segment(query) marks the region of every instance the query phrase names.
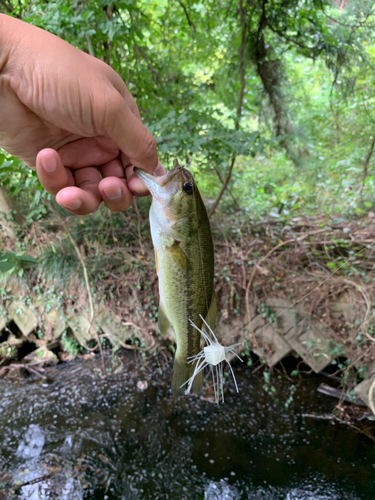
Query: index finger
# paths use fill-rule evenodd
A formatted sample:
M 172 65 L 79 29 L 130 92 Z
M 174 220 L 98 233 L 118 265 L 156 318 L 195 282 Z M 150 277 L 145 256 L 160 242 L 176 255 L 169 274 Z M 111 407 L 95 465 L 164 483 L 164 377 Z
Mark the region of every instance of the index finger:
M 112 95 L 111 98 L 106 100 L 106 105 L 104 126 L 100 133 L 107 136 L 115 142 L 121 150 L 128 158 L 131 164 L 151 173 L 155 170 L 158 164 L 158 160 L 155 139 L 143 124 L 140 119 L 135 116 L 126 103 L 121 95 L 116 92 L 116 95 Z

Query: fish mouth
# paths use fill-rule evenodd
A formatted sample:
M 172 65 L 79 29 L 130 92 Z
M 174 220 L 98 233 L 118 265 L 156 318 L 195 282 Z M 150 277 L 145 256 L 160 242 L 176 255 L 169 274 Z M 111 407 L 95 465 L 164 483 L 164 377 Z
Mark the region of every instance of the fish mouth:
M 136 167 L 134 169 L 134 174 L 143 182 L 145 186 L 150 192 L 152 196 L 159 197 L 161 196 L 163 189 L 166 186 L 173 180 L 175 176 L 182 173 L 183 167 L 178 166 L 172 169 L 163 175 L 161 176 L 155 176 L 151 175 Z
M 162 188 L 159 182 L 160 182 L 161 177 L 157 177 L 149 174 L 142 170 L 142 169 L 135 167 L 134 170 L 134 174 L 142 181 L 146 188 L 150 191 L 151 195 L 156 197 L 161 196 Z

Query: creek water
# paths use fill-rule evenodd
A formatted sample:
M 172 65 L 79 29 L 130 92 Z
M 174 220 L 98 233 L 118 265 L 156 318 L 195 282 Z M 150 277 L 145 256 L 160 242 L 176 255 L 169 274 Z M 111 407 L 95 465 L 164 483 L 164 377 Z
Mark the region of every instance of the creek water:
M 375 500 L 375 445 L 371 440 L 331 421 L 314 419 L 303 415 L 314 413 L 324 414 L 332 411 L 335 401 L 315 391 L 323 377 L 310 376 L 303 379 L 288 407 L 284 405 L 289 396 L 290 382 L 275 379 L 276 396 L 267 395 L 263 389 L 264 380 L 261 373 L 252 374 L 252 369 L 237 363 L 235 371 L 240 393 L 236 394 L 232 382 L 228 382 L 225 404 L 218 406 L 197 396 L 172 397 L 169 387 L 171 370 L 168 364 L 162 374 L 159 366 L 145 366 L 133 356 L 126 356 L 123 371 L 102 379 L 94 371 L 100 367 L 98 360 L 76 360 L 48 370 L 46 379 L 32 378 L 16 381 L 0 380 L 0 499 L 131 500 L 135 499 L 218 500 L 258 499 L 267 500 Z

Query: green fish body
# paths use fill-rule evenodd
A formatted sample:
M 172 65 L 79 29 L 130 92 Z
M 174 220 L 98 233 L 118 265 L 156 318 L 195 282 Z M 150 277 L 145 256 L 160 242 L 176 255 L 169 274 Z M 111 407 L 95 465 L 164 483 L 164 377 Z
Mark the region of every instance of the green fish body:
M 207 212 L 197 187 L 190 172 L 181 166 L 175 160 L 173 169 L 161 177 L 154 177 L 138 169 L 134 170 L 136 175 L 140 178 L 152 194 L 152 203 L 150 211 L 150 220 L 151 232 L 155 253 L 156 268 L 159 280 L 159 329 L 163 335 L 172 324 L 176 336 L 177 346 L 174 363 L 172 381 L 172 389 L 176 394 L 184 390 L 180 388 L 194 373 L 195 363 L 189 363 L 189 358 L 198 354 L 200 350 L 200 333 L 191 325 L 190 320 L 199 328 L 203 328 L 200 316 L 204 317 L 211 328 L 215 328 L 216 314 L 216 303 L 214 289 L 214 254 L 211 230 Z M 195 379 L 192 389 L 196 392 L 200 390 L 202 385 L 202 373 Z

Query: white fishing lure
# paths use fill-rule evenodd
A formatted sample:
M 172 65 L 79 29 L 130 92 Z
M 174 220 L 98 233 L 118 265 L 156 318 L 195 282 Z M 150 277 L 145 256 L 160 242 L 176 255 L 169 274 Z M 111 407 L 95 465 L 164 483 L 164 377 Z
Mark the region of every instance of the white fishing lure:
M 196 355 L 188 358 L 188 363 L 196 363 L 195 369 L 193 374 L 181 387 L 187 384 L 185 394 L 189 394 L 195 377 L 199 373 L 208 366 L 210 366 L 213 379 L 215 401 L 218 405 L 220 402 L 220 396 L 223 403 L 224 401 L 224 394 L 223 387 L 224 383 L 223 368 L 223 362 L 225 361 L 229 366 L 235 385 L 237 392 L 239 392 L 237 384 L 233 370 L 227 358 L 227 354 L 230 353 L 234 355 L 242 362 L 242 360 L 233 349 L 242 343 L 235 344 L 228 347 L 221 345 L 218 341 L 214 333 L 206 322 L 202 316 L 200 316 L 208 331 L 206 332 L 200 329 L 190 320 L 191 325 L 200 332 L 207 345 Z M 212 339 L 209 334 L 209 332 L 212 336 Z

